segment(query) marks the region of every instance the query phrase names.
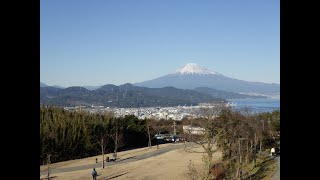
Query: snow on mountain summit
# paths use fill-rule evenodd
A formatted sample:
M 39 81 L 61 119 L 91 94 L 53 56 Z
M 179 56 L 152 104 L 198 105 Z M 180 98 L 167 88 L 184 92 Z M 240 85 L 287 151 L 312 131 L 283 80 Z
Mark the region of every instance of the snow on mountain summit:
M 173 87 L 183 89 L 193 89 L 201 87 L 214 89 L 224 91 L 239 93 L 257 93 L 266 95 L 271 94 L 279 94 L 280 86 L 279 84 L 272 84 L 257 82 L 251 82 L 228 77 L 214 71 L 209 70 L 202 67 L 194 63 L 188 63 L 174 72 L 157 78 L 145 81 L 139 83 L 135 83 L 134 85 L 144 87 L 156 88 L 169 87 Z
M 176 74 L 214 74 L 219 75 L 219 73 L 211 71 L 209 71 L 209 70 L 199 66 L 200 65 L 198 65 L 194 63 L 189 63 L 187 64 L 183 67 L 176 70 Z

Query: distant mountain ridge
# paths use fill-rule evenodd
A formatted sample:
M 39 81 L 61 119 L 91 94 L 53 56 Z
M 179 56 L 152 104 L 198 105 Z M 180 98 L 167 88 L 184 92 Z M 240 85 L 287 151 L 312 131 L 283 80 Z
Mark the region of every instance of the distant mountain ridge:
M 64 87 L 58 85 L 54 85 L 50 86 L 44 83 L 40 82 L 40 87 L 53 87 L 63 89 Z
M 89 90 L 95 90 L 103 86 L 81 86 Z
M 170 86 L 183 89 L 192 89 L 200 87 L 206 87 L 224 91 L 232 92 L 237 93 L 254 93 L 266 95 L 275 95 L 280 94 L 280 84 L 272 84 L 257 82 L 251 82 L 227 77 L 219 73 L 205 69 L 206 68 L 201 67 L 194 63 L 190 63 L 179 69 L 174 73 L 170 74 L 155 79 L 133 84 L 137 86 L 155 88 L 159 88 L 163 87 Z
M 70 87 L 63 89 L 48 86 L 46 87 L 40 87 L 40 104 L 48 105 L 69 106 L 84 105 L 88 106 L 95 105 L 102 105 L 108 107 L 139 107 L 162 106 L 192 105 L 205 102 L 226 102 L 226 100 L 219 98 L 215 98 L 209 95 L 190 90 L 183 90 L 172 87 L 156 88 L 138 87 L 128 83 L 123 85 L 117 86 L 109 84 L 101 87 L 95 90 L 89 90 L 83 87 L 78 86 Z
M 46 87 L 49 86 L 45 84 L 41 82 L 40 82 L 40 87 Z
M 63 89 L 66 88 L 64 87 L 57 85 L 53 85 L 52 87 Z
M 220 97 L 218 98 L 229 99 L 243 99 L 248 98 L 252 99 L 257 98 L 266 98 L 266 96 L 256 95 L 252 95 L 242 94 L 230 92 L 218 90 L 206 87 L 199 87 L 194 89 L 192 90 L 194 90 L 201 93 L 207 94 L 215 98 Z

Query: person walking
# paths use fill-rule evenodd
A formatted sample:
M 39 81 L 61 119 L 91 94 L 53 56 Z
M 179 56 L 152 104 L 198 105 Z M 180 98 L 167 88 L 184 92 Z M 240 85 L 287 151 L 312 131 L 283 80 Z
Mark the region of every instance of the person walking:
M 96 170 L 95 169 L 94 167 L 92 173 L 93 180 L 96 180 L 97 174 Z
M 271 156 L 275 155 L 275 149 L 276 148 L 272 147 L 270 153 L 271 151 Z

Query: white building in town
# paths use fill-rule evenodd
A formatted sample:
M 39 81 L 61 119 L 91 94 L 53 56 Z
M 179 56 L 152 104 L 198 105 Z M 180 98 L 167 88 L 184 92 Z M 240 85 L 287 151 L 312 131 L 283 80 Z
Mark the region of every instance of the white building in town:
M 184 125 L 183 128 L 184 133 L 188 133 L 200 135 L 204 134 L 205 129 L 200 127 L 188 125 Z

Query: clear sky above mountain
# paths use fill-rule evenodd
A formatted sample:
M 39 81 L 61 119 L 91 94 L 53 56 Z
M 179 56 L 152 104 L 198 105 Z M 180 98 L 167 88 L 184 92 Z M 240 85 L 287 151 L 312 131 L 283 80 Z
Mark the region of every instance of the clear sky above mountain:
M 279 0 L 152 0 L 101 0 L 89 1 L 79 0 L 75 1 L 67 0 L 40 0 L 40 81 L 49 85 L 60 85 L 64 87 L 78 85 L 93 85 L 135 83 L 156 78 L 173 72 L 188 63 L 195 63 L 205 68 L 222 74 L 226 76 L 243 80 L 273 83 L 280 83 L 280 15 Z

